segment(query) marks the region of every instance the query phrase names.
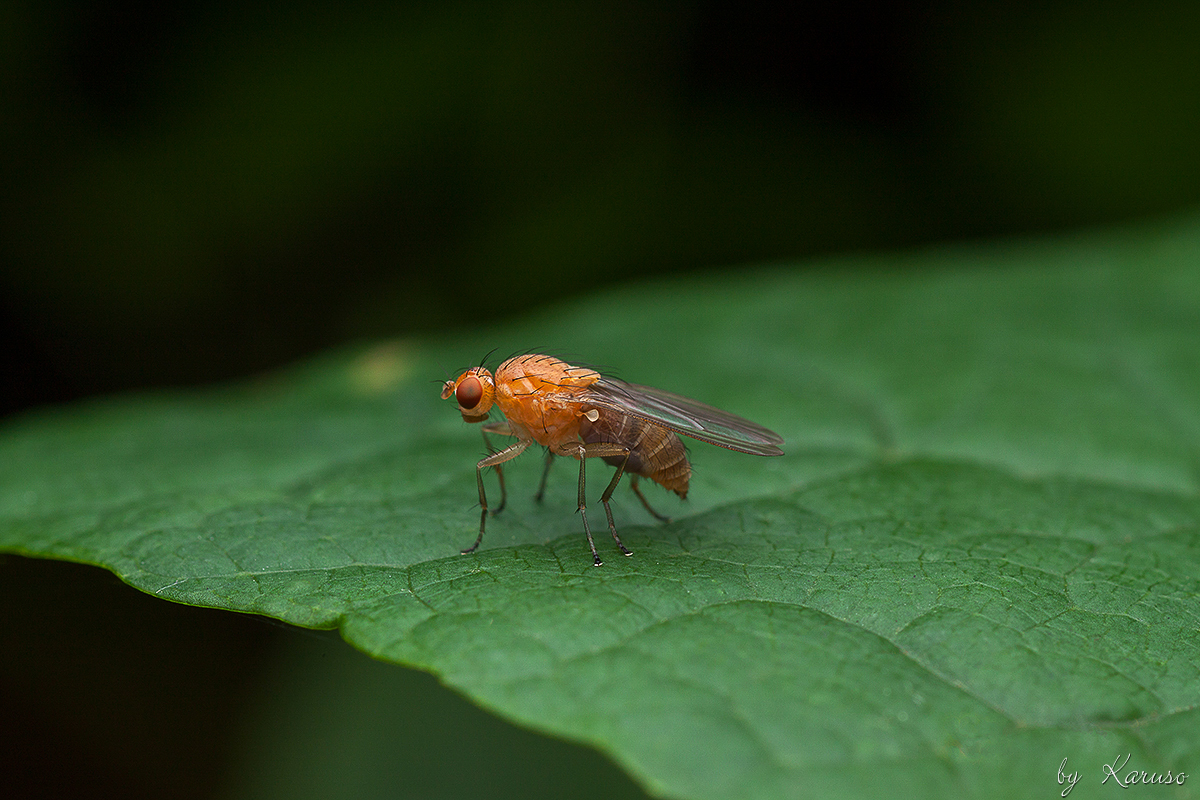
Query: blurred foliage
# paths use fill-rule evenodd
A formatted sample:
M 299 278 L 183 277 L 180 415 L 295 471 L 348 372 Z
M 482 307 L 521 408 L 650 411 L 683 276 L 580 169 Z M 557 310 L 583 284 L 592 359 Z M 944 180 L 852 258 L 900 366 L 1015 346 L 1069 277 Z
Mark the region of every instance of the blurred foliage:
M 809 254 L 1085 224 L 1180 208 L 1200 200 L 1200 47 L 1200 6 L 1190 3 L 873 4 L 864 2 L 754 5 L 690 2 L 653 5 L 600 3 L 290 4 L 286 6 L 199 2 L 144 8 L 103 3 L 15 3 L 0 11 L 0 149 L 0 293 L 11 360 L 4 408 L 133 386 L 187 383 L 252 372 L 338 341 L 476 323 L 636 276 Z

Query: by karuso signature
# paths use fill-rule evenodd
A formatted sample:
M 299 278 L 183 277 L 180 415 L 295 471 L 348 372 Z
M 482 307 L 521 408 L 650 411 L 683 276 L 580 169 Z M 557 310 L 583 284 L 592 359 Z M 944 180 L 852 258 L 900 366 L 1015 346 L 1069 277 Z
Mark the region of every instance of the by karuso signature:
M 1103 765 L 1101 784 L 1107 784 L 1110 780 L 1121 788 L 1128 788 L 1132 786 L 1140 785 L 1183 785 L 1188 777 L 1187 773 L 1168 770 L 1164 772 L 1150 772 L 1133 768 L 1127 768 L 1131 755 L 1126 753 L 1123 757 L 1119 756 L 1111 762 Z M 1068 771 L 1068 758 L 1063 758 L 1058 770 L 1058 783 L 1065 786 L 1061 793 L 1061 797 L 1067 797 L 1078 782 L 1080 775 L 1079 771 Z

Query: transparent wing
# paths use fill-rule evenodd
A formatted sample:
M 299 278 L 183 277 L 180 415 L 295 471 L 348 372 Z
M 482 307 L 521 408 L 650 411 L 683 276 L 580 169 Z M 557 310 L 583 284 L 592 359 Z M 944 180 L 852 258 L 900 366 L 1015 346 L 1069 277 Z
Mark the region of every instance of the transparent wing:
M 628 383 L 612 378 L 603 377 L 588 388 L 585 402 L 660 424 L 676 432 L 714 445 L 749 454 L 768 456 L 781 456 L 784 452 L 777 446 L 783 443 L 782 437 L 770 430 L 743 418 L 689 398 L 651 387 Z

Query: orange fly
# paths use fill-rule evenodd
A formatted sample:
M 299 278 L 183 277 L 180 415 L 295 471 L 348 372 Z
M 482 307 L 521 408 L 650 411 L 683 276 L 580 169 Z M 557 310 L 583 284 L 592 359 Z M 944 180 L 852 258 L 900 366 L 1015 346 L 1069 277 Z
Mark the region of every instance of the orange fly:
M 508 359 L 493 374 L 483 366 L 468 369 L 455 380 L 444 382 L 441 399 L 456 398 L 464 422 L 485 422 L 495 405 L 506 419 L 483 425 L 484 440 L 490 454 L 477 463 L 477 481 L 481 511 L 479 535 L 472 546 L 462 551 L 464 555 L 476 551 L 482 540 L 489 509 L 481 472 L 488 467 L 496 467 L 502 498 L 494 514 L 505 506 L 506 493 L 501 465 L 517 456 L 535 442 L 547 448 L 546 466 L 536 499 L 542 498 L 550 465 L 555 455 L 579 459 L 578 507 L 596 567 L 603 564 L 596 551 L 585 510 L 585 464 L 587 458 L 600 458 L 617 469 L 601 498 L 612 536 L 623 555 L 632 555 L 617 536 L 609 501 L 623 473 L 631 473 L 630 487 L 649 512 L 659 520 L 669 521 L 651 507 L 637 486 L 640 475 L 685 498 L 692 469 L 679 434 L 742 453 L 765 456 L 782 456 L 782 438 L 768 429 L 740 417 L 676 394 L 607 377 L 590 368 L 573 366 L 549 355 L 527 354 Z M 491 445 L 487 433 L 516 437 L 517 442 L 497 452 Z

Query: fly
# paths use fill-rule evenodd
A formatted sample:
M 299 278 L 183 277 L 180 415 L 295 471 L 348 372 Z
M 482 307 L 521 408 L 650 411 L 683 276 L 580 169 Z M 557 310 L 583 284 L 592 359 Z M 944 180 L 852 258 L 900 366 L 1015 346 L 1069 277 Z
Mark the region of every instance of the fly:
M 487 420 L 494 405 L 506 419 L 482 425 L 483 438 L 490 454 L 477 463 L 477 483 L 481 510 L 479 534 L 473 545 L 461 552 L 465 555 L 476 551 L 482 540 L 489 511 L 482 476 L 483 469 L 495 466 L 501 490 L 501 502 L 492 513 L 502 511 L 507 497 L 501 465 L 519 455 L 534 442 L 547 448 L 546 464 L 536 498 L 541 501 L 554 455 L 579 459 L 578 507 L 596 567 L 601 565 L 586 516 L 585 489 L 585 459 L 600 458 L 617 470 L 601 497 L 612 536 L 622 554 L 632 555 L 617 535 L 609 501 L 623 473 L 630 473 L 630 487 L 650 514 L 662 521 L 669 520 L 652 508 L 637 485 L 642 476 L 685 498 L 692 469 L 679 434 L 742 453 L 764 456 L 780 456 L 783 439 L 772 431 L 740 417 L 680 395 L 603 376 L 591 368 L 573 366 L 549 355 L 529 354 L 507 359 L 493 374 L 483 366 L 468 369 L 455 380 L 444 382 L 441 399 L 455 398 L 464 421 L 476 424 Z M 517 438 L 516 443 L 496 452 L 487 437 L 489 433 Z

